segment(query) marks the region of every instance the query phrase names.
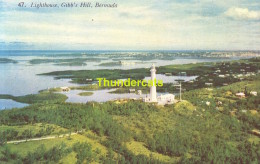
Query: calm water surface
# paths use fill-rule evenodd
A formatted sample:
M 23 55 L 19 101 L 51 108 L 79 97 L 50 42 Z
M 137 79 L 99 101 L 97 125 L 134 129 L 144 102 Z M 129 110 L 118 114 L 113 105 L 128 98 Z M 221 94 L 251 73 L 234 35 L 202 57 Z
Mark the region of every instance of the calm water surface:
M 0 110 L 8 109 L 13 108 L 21 108 L 27 106 L 28 106 L 28 104 L 20 103 L 12 100 L 6 99 L 8 100 L 2 99 L 0 99 Z

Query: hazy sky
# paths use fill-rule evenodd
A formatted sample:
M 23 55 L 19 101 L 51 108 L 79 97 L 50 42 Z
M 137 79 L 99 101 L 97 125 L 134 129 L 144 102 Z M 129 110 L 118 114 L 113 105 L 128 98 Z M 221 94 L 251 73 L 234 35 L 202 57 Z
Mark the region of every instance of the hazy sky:
M 92 2 L 93 8 L 32 8 L 27 7 L 33 2 L 45 2 L 50 3 L 75 2 L 79 3 L 83 1 L 55 0 L 47 0 L 43 1 L 35 0 L 23 0 L 27 6 L 26 8 L 18 7 L 18 0 L 0 0 L 0 49 L 14 49 L 73 50 L 179 50 L 203 50 L 207 49 L 216 50 L 260 50 L 260 0 L 141 0 L 114 0 L 86 1 L 84 2 Z M 118 3 L 118 8 L 94 8 L 96 2 L 105 3 Z

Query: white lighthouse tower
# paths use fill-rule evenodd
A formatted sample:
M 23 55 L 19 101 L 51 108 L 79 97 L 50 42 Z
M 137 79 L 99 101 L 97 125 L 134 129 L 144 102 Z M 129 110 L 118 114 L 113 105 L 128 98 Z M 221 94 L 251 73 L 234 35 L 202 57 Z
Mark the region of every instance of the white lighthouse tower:
M 157 97 L 156 88 L 155 84 L 152 84 L 154 85 L 150 87 L 150 101 L 153 102 L 157 102 Z M 153 63 L 150 71 L 151 73 L 151 79 L 154 83 L 155 82 L 156 78 L 156 71 L 155 66 Z
M 155 84 L 154 85 L 150 87 L 150 95 L 144 98 L 143 100 L 144 102 L 153 103 L 157 103 L 158 105 L 173 104 L 175 100 L 175 95 L 171 94 L 167 94 L 161 95 L 157 97 L 156 87 Z M 151 79 L 153 82 L 157 82 L 155 81 L 156 79 L 156 72 L 155 65 L 153 64 L 150 71 L 151 73 Z
M 157 97 L 156 88 L 155 84 L 153 84 L 150 88 L 150 93 L 149 97 L 144 98 L 144 102 L 157 102 Z M 153 83 L 155 82 L 156 78 L 156 72 L 155 65 L 153 64 L 150 71 L 151 73 L 151 79 L 153 82 Z

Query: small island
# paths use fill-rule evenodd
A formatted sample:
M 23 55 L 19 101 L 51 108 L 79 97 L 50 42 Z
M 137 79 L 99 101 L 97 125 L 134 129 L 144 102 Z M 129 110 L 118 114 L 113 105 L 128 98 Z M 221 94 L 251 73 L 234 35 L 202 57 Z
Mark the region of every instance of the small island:
M 77 95 L 84 96 L 89 96 L 93 95 L 93 92 L 82 92 Z
M 0 58 L 0 64 L 11 63 L 15 64 L 19 62 L 16 61 L 11 59 L 5 58 Z
M 67 59 L 63 59 L 55 58 L 53 59 L 50 58 L 46 59 L 33 59 L 28 62 L 33 65 L 42 64 L 52 64 L 60 66 L 83 66 L 87 65 L 86 62 L 100 62 L 101 60 L 97 58 L 76 58 L 70 59 L 72 58 Z

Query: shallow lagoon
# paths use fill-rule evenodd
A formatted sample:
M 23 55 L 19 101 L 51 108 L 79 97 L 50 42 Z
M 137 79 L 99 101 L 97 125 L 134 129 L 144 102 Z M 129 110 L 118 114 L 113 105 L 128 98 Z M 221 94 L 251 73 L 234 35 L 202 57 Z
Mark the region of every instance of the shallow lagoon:
M 0 110 L 8 109 L 13 108 L 21 108 L 27 106 L 28 106 L 28 104 L 20 103 L 12 100 L 6 99 L 0 99 Z
M 145 95 L 138 95 L 134 93 L 118 94 L 114 94 L 108 93 L 113 91 L 116 89 L 106 89 L 108 90 L 103 90 L 91 91 L 89 92 L 93 92 L 93 95 L 89 96 L 83 96 L 77 95 L 80 93 L 85 91 L 81 90 L 72 90 L 68 92 L 62 92 L 69 98 L 65 101 L 67 102 L 78 103 L 85 103 L 90 101 L 103 102 L 104 102 L 117 99 L 125 99 L 134 98 L 138 99 L 143 97 Z

